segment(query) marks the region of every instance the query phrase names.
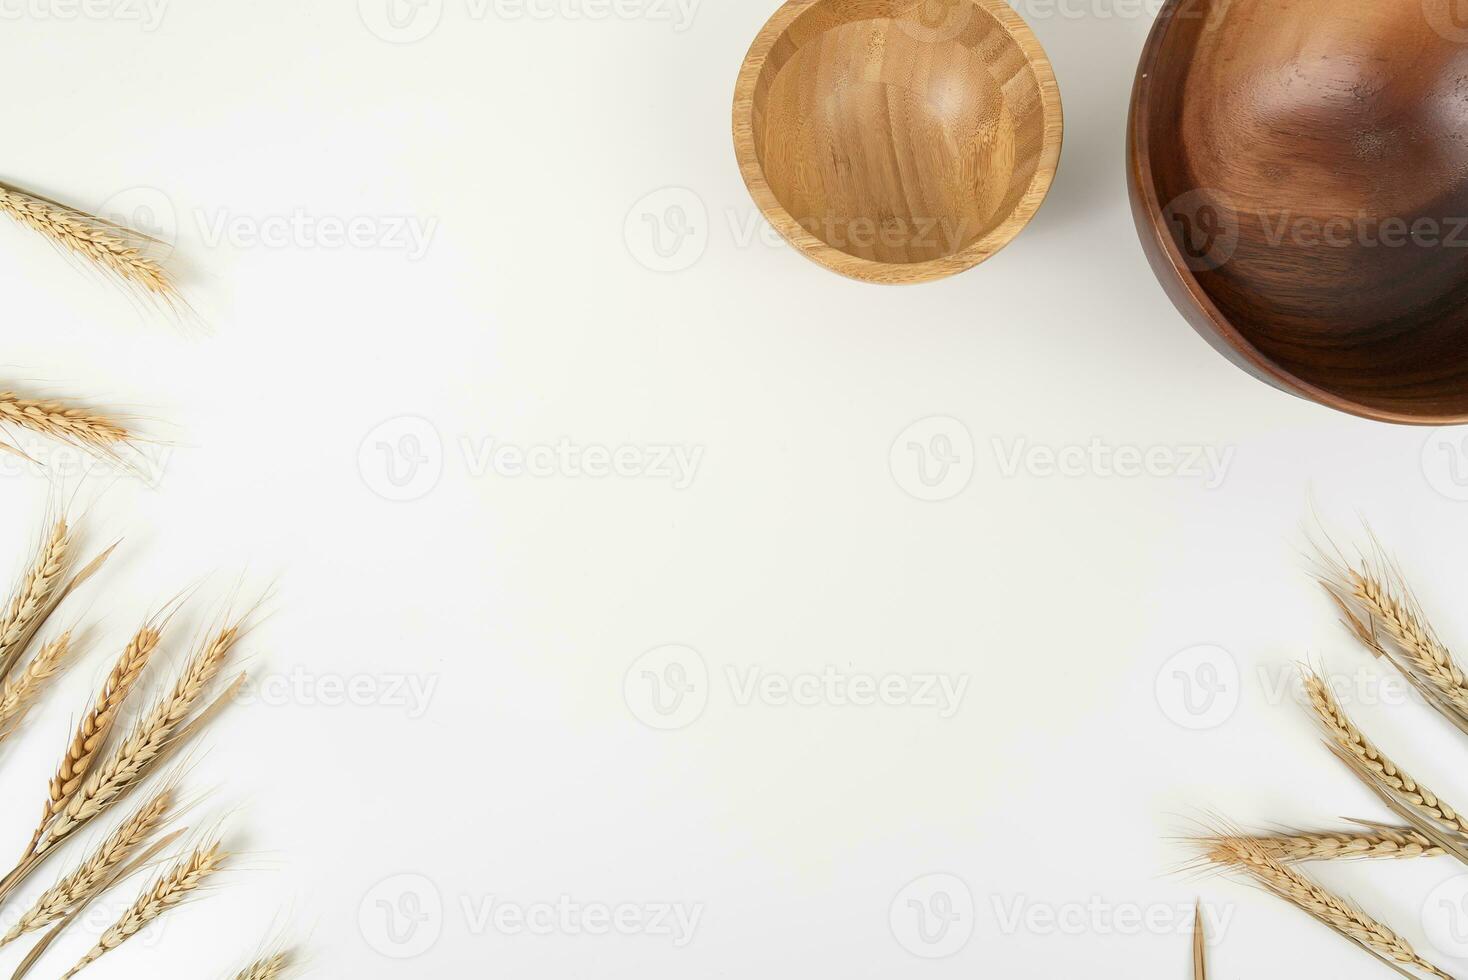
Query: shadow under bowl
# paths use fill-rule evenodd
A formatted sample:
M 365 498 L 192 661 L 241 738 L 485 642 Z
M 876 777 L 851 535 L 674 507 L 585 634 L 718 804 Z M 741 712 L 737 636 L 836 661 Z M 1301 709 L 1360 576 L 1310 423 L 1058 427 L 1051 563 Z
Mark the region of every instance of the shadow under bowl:
M 1468 25 L 1457 26 L 1447 15 L 1452 0 L 1348 4 L 1330 0 L 1169 0 L 1158 17 L 1138 68 L 1129 127 L 1128 173 L 1134 218 L 1154 271 L 1179 310 L 1218 350 L 1259 379 L 1337 410 L 1394 423 L 1445 424 L 1468 422 Z
M 1027 24 L 1004 0 L 792 0 L 779 9 L 754 41 L 738 78 L 732 119 L 736 153 L 746 185 L 769 222 L 802 253 L 836 272 L 873 283 L 912 283 L 936 279 L 969 269 L 1002 248 L 1031 220 L 1047 193 L 1059 160 L 1063 125 L 1059 92 L 1050 64 Z

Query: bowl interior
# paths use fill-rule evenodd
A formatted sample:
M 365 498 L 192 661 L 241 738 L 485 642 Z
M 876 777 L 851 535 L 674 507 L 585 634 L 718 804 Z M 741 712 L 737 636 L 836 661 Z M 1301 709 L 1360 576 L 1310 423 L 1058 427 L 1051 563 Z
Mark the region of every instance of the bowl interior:
M 1330 0 L 1184 3 L 1165 24 L 1149 49 L 1140 137 L 1159 215 L 1185 277 L 1227 340 L 1275 378 L 1352 412 L 1403 421 L 1468 419 L 1468 45 L 1433 26 L 1418 3 L 1343 4 Z
M 1057 129 L 1031 60 L 1039 45 L 1007 6 L 960 0 L 944 4 L 909 0 L 821 0 L 791 5 L 799 11 L 767 43 L 768 51 L 754 81 L 749 120 L 753 155 L 764 183 L 786 217 L 815 239 L 842 254 L 883 264 L 918 264 L 964 254 L 1003 227 L 1030 193 Z M 1027 52 L 1016 27 L 1033 48 Z

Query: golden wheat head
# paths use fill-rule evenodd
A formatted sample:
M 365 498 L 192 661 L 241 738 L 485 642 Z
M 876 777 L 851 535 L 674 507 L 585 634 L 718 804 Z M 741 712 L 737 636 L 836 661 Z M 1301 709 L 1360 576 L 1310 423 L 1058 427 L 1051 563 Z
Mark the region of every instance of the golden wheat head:
M 0 212 L 38 233 L 62 250 L 80 257 L 120 284 L 169 307 L 178 307 L 182 301 L 174 277 L 153 255 L 159 243 L 147 235 L 122 225 L 5 184 L 0 184 Z

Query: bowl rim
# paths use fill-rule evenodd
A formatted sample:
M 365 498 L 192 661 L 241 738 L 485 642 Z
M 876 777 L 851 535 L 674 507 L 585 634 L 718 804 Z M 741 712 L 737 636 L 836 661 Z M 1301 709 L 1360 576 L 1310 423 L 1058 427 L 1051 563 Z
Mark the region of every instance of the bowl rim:
M 1166 0 L 1151 30 L 1140 59 L 1132 95 L 1128 128 L 1128 170 L 1139 234 L 1149 233 L 1161 259 L 1166 260 L 1175 285 L 1186 292 L 1191 308 L 1164 283 L 1165 290 L 1185 319 L 1209 341 L 1222 341 L 1225 347 L 1213 344 L 1244 370 L 1280 389 L 1332 409 L 1366 419 L 1388 423 L 1427 426 L 1444 426 L 1468 423 L 1468 413 L 1401 412 L 1368 405 L 1333 390 L 1318 386 L 1283 367 L 1265 354 L 1237 328 L 1211 298 L 1185 260 L 1164 222 L 1152 164 L 1152 93 L 1155 68 L 1179 11 L 1197 0 Z M 1163 271 L 1154 267 L 1160 278 Z
M 962 0 L 990 14 L 1018 44 L 1038 84 L 1044 121 L 1040 159 L 1027 189 L 1006 218 L 990 232 L 955 254 L 915 263 L 887 263 L 850 255 L 815 237 L 790 215 L 769 187 L 755 148 L 752 117 L 755 89 L 769 55 L 791 24 L 810 7 L 840 0 L 788 0 L 773 15 L 754 40 L 742 64 L 736 85 L 733 109 L 733 133 L 736 155 L 743 179 L 757 206 L 776 230 L 800 252 L 828 269 L 861 281 L 884 284 L 908 284 L 932 281 L 967 271 L 1001 250 L 1028 225 L 1049 193 L 1058 167 L 1063 143 L 1064 123 L 1061 96 L 1052 64 L 1028 23 L 1006 0 Z

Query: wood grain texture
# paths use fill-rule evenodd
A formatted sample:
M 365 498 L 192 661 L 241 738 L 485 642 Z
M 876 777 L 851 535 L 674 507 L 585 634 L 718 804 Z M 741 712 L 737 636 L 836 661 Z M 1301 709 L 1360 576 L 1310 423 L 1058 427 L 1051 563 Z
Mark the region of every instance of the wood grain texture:
M 1154 270 L 1173 301 L 1203 336 L 1238 365 L 1279 388 L 1358 416 L 1397 423 L 1444 424 L 1468 422 L 1468 21 L 1454 29 L 1447 0 L 1380 0 L 1367 4 L 1331 0 L 1168 0 L 1158 17 L 1138 68 L 1129 127 L 1129 180 L 1135 221 Z
M 1059 92 L 1049 61 L 1026 23 L 1002 0 L 790 0 L 771 18 L 750 49 L 737 83 L 732 120 L 736 154 L 748 189 L 771 224 L 801 252 L 834 271 L 869 282 L 914 284 L 968 270 L 1007 244 L 1029 222 L 1046 196 L 1059 162 L 1063 125 Z

